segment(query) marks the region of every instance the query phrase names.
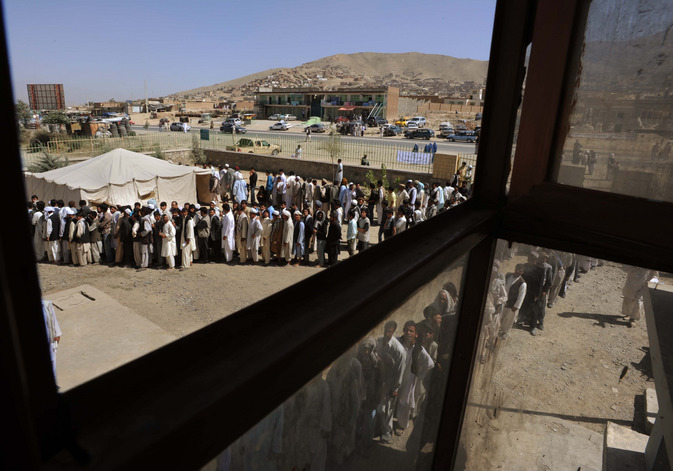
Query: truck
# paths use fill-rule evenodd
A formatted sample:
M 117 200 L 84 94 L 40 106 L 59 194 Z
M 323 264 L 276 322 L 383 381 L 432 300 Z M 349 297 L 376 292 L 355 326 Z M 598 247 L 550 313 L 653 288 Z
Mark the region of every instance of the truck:
M 259 154 L 263 154 L 278 155 L 282 150 L 281 146 L 269 143 L 265 140 L 260 139 L 242 138 L 241 137 L 235 145 L 226 147 L 226 150 L 231 151 L 252 153 Z

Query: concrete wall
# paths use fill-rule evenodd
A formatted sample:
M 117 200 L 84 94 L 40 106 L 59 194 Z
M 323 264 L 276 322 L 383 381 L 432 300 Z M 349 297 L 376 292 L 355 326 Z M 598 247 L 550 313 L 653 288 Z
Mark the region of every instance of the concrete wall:
M 389 121 L 393 121 L 398 118 L 399 112 L 399 103 L 400 99 L 399 94 L 399 88 L 395 87 L 388 87 L 388 90 L 386 100 L 386 114 L 385 118 Z
M 418 115 L 418 108 L 423 106 L 427 106 L 427 102 L 423 100 L 419 99 L 404 97 L 399 97 L 398 116 L 394 117 L 396 118 L 404 116 L 408 116 L 412 117 Z
M 215 165 L 221 165 L 228 164 L 232 167 L 237 166 L 245 170 L 255 168 L 261 174 L 267 170 L 276 171 L 282 168 L 286 174 L 292 171 L 304 178 L 310 178 L 332 180 L 336 166 L 330 163 L 303 159 L 299 160 L 287 157 L 243 153 L 220 150 L 204 149 L 208 162 Z M 376 178 L 380 180 L 381 172 L 380 168 L 365 166 L 344 165 L 344 177 L 351 181 L 369 184 L 366 174 L 371 169 Z M 430 174 L 417 172 L 386 169 L 388 181 L 392 183 L 398 178 L 402 181 L 412 179 L 430 183 L 432 179 Z
M 411 116 L 422 115 L 430 111 L 452 112 L 467 113 L 474 113 L 483 112 L 483 106 L 472 106 L 461 104 L 439 103 L 435 103 L 418 98 L 404 97 L 400 97 L 399 104 L 399 116 Z

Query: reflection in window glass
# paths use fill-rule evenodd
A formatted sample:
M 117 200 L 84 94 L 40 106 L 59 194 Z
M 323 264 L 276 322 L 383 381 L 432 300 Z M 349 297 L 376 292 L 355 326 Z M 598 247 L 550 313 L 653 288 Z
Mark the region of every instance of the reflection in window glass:
M 456 469 L 477 470 L 506 469 L 603 469 L 603 455 L 604 431 L 608 422 L 637 433 L 646 433 L 643 392 L 653 386 L 648 337 L 642 305 L 646 282 L 657 274 L 647 270 L 548 249 L 515 244 L 511 247 L 501 240 L 497 247 L 476 363 L 462 430 Z M 663 282 L 669 284 L 673 282 L 669 277 L 661 277 Z
M 570 128 L 559 163 L 557 181 L 565 184 L 666 201 L 673 201 L 673 185 L 670 180 L 673 163 L 671 132 L 673 128 L 671 81 L 673 66 L 669 56 L 673 45 L 669 30 L 673 20 L 673 11 L 670 1 L 659 2 L 595 0 L 591 3 L 584 40 L 584 47 L 570 121 Z
M 450 267 L 415 293 L 383 322 L 327 368 L 207 465 L 204 470 L 338 470 L 342 469 L 365 470 L 405 470 L 430 468 L 458 318 L 457 312 L 465 257 Z

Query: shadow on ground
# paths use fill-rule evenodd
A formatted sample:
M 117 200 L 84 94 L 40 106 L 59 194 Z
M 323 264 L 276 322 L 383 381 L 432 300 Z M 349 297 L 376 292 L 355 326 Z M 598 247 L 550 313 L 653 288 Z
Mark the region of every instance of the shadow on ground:
M 569 312 L 563 312 L 558 314 L 559 317 L 568 318 L 576 317 L 577 318 L 593 320 L 595 321 L 594 325 L 604 328 L 609 324 L 619 326 L 629 327 L 629 321 L 620 316 L 609 315 L 593 313 Z

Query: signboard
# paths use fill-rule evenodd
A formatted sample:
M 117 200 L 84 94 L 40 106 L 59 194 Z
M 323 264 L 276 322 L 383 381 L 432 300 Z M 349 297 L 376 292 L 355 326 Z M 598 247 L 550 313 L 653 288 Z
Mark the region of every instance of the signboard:
M 433 154 L 431 153 L 405 151 L 397 150 L 397 161 L 403 163 L 425 165 L 431 164 L 433 158 Z

